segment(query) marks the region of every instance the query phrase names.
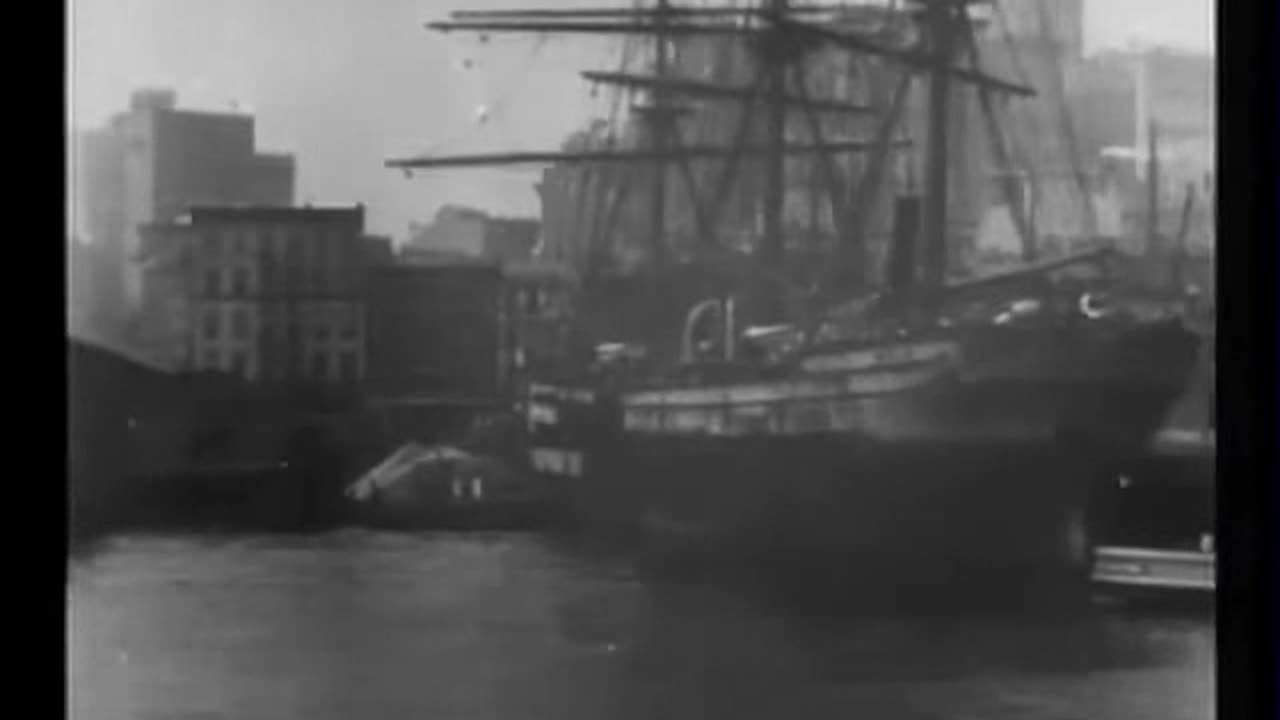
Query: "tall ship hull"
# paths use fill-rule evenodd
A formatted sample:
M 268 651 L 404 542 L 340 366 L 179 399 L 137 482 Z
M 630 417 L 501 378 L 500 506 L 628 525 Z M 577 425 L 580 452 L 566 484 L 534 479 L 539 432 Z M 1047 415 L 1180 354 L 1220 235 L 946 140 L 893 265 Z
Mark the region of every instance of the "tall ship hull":
M 749 561 L 756 569 L 811 569 L 816 561 L 829 579 L 887 586 L 1011 582 L 1070 577 L 1085 570 L 1088 556 L 1085 513 L 1090 492 L 1144 448 L 1185 386 L 1196 355 L 1197 339 L 1174 322 L 1108 331 L 1057 328 L 1033 331 L 998 328 L 811 355 L 781 379 L 632 392 L 591 392 L 538 385 L 530 397 L 531 461 L 590 529 L 644 540 L 653 546 Z
M 812 569 L 865 586 L 976 584 L 1087 573 L 1086 509 L 1091 488 L 1144 449 L 1192 372 L 1198 341 L 1177 322 L 1110 313 L 1061 262 L 1039 252 L 1036 180 L 1000 126 L 1001 97 L 1035 97 L 1037 89 L 983 71 L 982 48 L 1008 25 L 966 3 L 914 2 L 887 8 L 791 7 L 787 0 L 677 8 L 666 1 L 627 9 L 468 12 L 438 30 L 615 33 L 646 37 L 645 62 L 587 78 L 617 88 L 616 108 L 630 91 L 644 91 L 626 121 L 609 123 L 562 153 L 409 158 L 390 165 L 404 169 L 556 161 L 540 186 L 544 203 L 559 196 L 558 223 L 543 230 L 553 256 L 576 265 L 584 283 L 574 303 L 580 350 L 592 371 L 573 382 L 533 383 L 526 399 L 531 467 L 557 489 L 570 518 L 599 534 L 641 538 L 647 547 L 743 559 L 753 568 Z M 973 278 L 974 212 L 992 179 L 1023 251 L 1017 272 Z M 982 120 L 990 164 L 950 137 Z M 700 322 L 718 315 L 714 337 L 698 339 Z M 666 180 L 678 169 L 685 194 Z M 1092 218 L 1092 202 L 1080 204 L 1083 221 Z M 1048 83 L 1060 103 L 1062 83 Z

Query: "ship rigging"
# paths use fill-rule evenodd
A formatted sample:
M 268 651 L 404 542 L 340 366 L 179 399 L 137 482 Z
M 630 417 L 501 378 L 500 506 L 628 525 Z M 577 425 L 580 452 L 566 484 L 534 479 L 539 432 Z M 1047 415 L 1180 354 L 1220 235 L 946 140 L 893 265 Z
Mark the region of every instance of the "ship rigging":
M 647 223 L 649 255 L 639 294 L 619 293 L 617 278 L 588 287 L 578 315 L 600 315 L 593 341 L 641 336 L 659 350 L 639 366 L 596 364 L 565 387 L 561 369 L 534 380 L 526 392 L 532 469 L 545 476 L 584 520 L 605 529 L 700 544 L 759 559 L 840 554 L 828 567 L 863 578 L 938 579 L 953 585 L 989 571 L 1020 584 L 1034 573 L 1070 577 L 1084 560 L 1080 518 L 1090 483 L 1144 445 L 1191 372 L 1198 341 L 1176 322 L 1114 318 L 1085 291 L 1039 280 L 1081 258 L 1047 260 L 1015 273 L 955 283 L 951 192 L 958 174 L 949 159 L 959 86 L 976 91 L 995 145 L 1000 146 L 995 97 L 1032 95 L 1031 89 L 984 72 L 977 56 L 975 1 L 921 0 L 860 25 L 849 7 L 793 11 L 787 0 L 769 0 L 753 7 L 684 12 L 663 0 L 649 8 L 456 16 L 435 30 L 638 35 L 652 41 L 652 75 L 627 71 L 589 76 L 594 82 L 645 89 L 639 149 L 587 148 L 520 157 L 609 168 L 643 163 L 651 181 Z M 786 223 L 788 155 L 812 155 L 814 178 L 835 223 L 835 247 L 811 268 L 791 266 L 798 253 Z M 897 179 L 885 291 L 837 333 L 825 319 L 839 299 L 867 291 L 841 273 L 867 268 L 871 215 Z M 731 265 L 729 201 L 734 184 L 760 211 L 757 240 L 749 250 L 755 273 L 733 283 L 677 282 L 693 269 Z M 805 73 L 819 49 L 849 56 L 847 79 L 895 76 L 892 89 L 869 103 L 814 88 Z M 689 195 L 705 263 L 674 258 L 666 171 L 676 168 Z M 708 78 L 680 77 L 676 38 L 725 39 Z M 735 118 L 700 129 L 707 141 L 733 135 L 727 146 L 686 142 L 685 134 L 699 117 L 690 104 L 739 106 Z M 923 130 L 904 136 L 908 91 L 917 75 L 924 76 Z M 896 175 L 902 146 L 923 142 L 922 188 Z M 688 147 L 725 153 L 709 189 L 699 185 Z M 394 160 L 402 168 L 510 163 L 508 156 Z M 721 326 L 705 344 L 694 339 L 700 319 L 718 314 Z M 811 138 L 803 144 L 789 138 L 788 122 L 803 121 Z M 801 314 L 782 301 L 807 284 Z M 737 323 L 775 325 L 767 332 L 738 332 Z M 798 343 L 785 325 L 803 320 Z M 878 120 L 869 133 L 860 125 L 868 113 Z M 620 212 L 615 192 L 605 223 Z M 1025 210 L 1010 196 L 1010 213 Z M 837 126 L 853 137 L 832 137 Z
M 667 177 L 673 166 L 684 182 L 701 250 L 723 255 L 722 230 L 725 209 L 744 164 L 754 162 L 763 167 L 757 202 L 761 221 L 754 249 L 758 274 L 777 277 L 787 263 L 784 217 L 788 156 L 801 155 L 813 157 L 815 195 L 825 195 L 836 236 L 834 268 L 806 280 L 789 279 L 781 283 L 810 288 L 808 303 L 826 304 L 850 290 L 843 286 L 852 272 L 867 280 L 866 228 L 895 152 L 912 144 L 899 132 L 912 76 L 927 75 L 930 104 L 920 250 L 924 285 L 939 287 L 946 279 L 948 222 L 947 164 L 948 148 L 947 106 L 953 82 L 978 89 L 995 147 L 1002 152 L 991 95 L 1032 96 L 1032 89 L 980 71 L 969 6 L 983 3 L 936 0 L 915 3 L 905 12 L 888 6 L 869 13 L 882 25 L 872 30 L 849 22 L 851 7 L 836 5 L 792 5 L 785 0 L 768 0 L 755 7 L 679 7 L 662 0 L 650 7 L 473 11 L 455 12 L 449 22 L 429 23 L 430 28 L 444 32 L 581 33 L 646 37 L 652 44 L 652 74 L 590 71 L 583 74 L 590 82 L 646 92 L 649 102 L 633 107 L 642 124 L 641 147 L 403 158 L 389 161 L 387 166 L 406 170 L 539 163 L 600 165 L 644 164 L 650 177 L 648 224 L 650 268 L 658 273 L 671 263 Z M 825 46 L 894 65 L 902 71 L 887 109 L 837 98 L 813 98 L 805 78 L 804 58 Z M 672 72 L 672 40 L 710 37 L 746 43 L 754 70 L 746 83 L 736 84 L 681 77 Z M 680 122 L 692 110 L 682 99 L 703 103 L 740 104 L 731 144 L 687 144 Z M 882 119 L 871 138 L 830 139 L 831 120 L 881 114 Z M 692 162 L 708 158 L 723 159 L 723 167 L 710 188 L 698 186 Z M 788 121 L 802 115 L 809 131 L 810 142 L 788 140 Z M 616 208 L 604 212 L 607 222 L 590 242 L 610 237 L 620 213 Z M 776 322 L 782 312 L 775 301 L 759 319 Z M 843 172 L 836 156 L 866 155 Z M 955 66 L 963 46 L 972 57 L 971 67 Z M 631 183 L 622 182 L 612 202 L 620 205 Z M 1027 222 L 1017 211 L 1019 232 L 1028 236 Z M 756 132 L 757 115 L 763 115 L 763 132 Z

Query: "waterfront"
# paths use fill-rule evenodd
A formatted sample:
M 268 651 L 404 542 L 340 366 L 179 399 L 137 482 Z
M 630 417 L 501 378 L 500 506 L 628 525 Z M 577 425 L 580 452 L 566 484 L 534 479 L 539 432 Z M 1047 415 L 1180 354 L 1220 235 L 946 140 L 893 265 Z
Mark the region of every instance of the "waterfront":
M 621 560 L 560 547 L 530 535 L 401 535 L 349 530 L 311 537 L 135 537 L 109 541 L 71 564 L 69 587 L 69 700 L 73 718 L 540 718 L 570 720 L 613 718 L 981 718 L 1196 719 L 1214 717 L 1214 626 L 1207 614 L 1155 615 L 1104 609 L 982 617 L 840 613 L 819 618 L 763 603 L 724 587 L 656 579 Z

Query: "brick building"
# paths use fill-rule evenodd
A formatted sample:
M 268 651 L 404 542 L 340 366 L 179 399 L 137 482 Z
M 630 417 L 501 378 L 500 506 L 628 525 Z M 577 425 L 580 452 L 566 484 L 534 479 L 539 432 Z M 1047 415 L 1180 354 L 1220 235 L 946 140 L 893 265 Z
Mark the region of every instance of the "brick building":
M 425 395 L 476 398 L 494 398 L 503 384 L 501 315 L 502 275 L 496 264 L 483 262 L 421 263 L 404 262 L 372 269 L 367 297 L 367 330 L 368 388 L 377 396 Z
M 335 208 L 245 207 L 195 208 L 182 221 L 144 226 L 143 326 L 149 348 L 190 370 L 225 372 L 251 381 L 353 384 L 364 378 L 364 291 L 372 244 L 363 234 L 364 208 L 358 206 Z
M 527 218 L 489 217 L 486 223 L 484 239 L 484 257 L 497 262 L 504 266 L 529 262 L 537 249 L 541 226 L 538 220 Z

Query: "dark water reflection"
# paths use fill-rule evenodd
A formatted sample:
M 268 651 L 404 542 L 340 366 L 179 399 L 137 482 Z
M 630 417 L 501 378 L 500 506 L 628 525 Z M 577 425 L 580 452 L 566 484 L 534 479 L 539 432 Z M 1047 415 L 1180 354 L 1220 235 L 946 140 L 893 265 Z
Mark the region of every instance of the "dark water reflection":
M 618 561 L 565 551 L 528 536 L 397 535 L 347 531 L 313 539 L 121 539 L 71 566 L 70 697 L 75 718 L 535 718 L 566 720 L 613 718 L 925 718 L 1168 719 L 1212 717 L 1214 628 L 1207 618 L 1138 616 L 1104 612 L 1045 615 L 1028 611 L 1013 619 L 878 615 L 815 618 L 765 605 L 723 588 L 643 579 Z

